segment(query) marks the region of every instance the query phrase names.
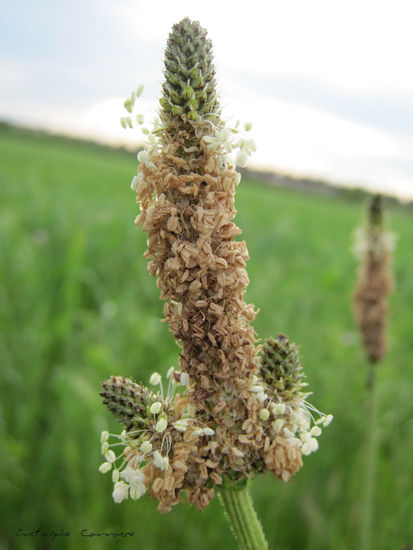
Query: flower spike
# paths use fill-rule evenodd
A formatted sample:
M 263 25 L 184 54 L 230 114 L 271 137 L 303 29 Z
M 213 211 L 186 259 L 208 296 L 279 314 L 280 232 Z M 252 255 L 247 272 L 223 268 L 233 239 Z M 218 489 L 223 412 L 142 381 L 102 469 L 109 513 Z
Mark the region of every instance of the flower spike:
M 149 379 L 153 391 L 124 377 L 113 377 L 103 383 L 103 401 L 125 427 L 116 444 L 124 448 L 120 455 L 115 455 L 107 438 L 102 439 L 102 452 L 110 466 L 102 465 L 101 472 L 112 470 L 115 502 L 139 497 L 146 491 L 159 501 L 159 509 L 165 513 L 187 493 L 189 502 L 203 510 L 218 490 L 247 482 L 256 473 L 268 471 L 287 482 L 302 466 L 302 457 L 316 450 L 321 429 L 314 419 L 315 414 L 327 419 L 306 401 L 304 376 L 296 347 L 283 335 L 266 342 L 260 356 L 252 323 L 256 314 L 253 305 L 245 303 L 244 294 L 249 281 L 245 265 L 249 257 L 245 242 L 234 239 L 241 232 L 232 220 L 235 216 L 234 196 L 240 177 L 234 166 L 244 166 L 255 148 L 254 140 L 241 134 L 239 123 L 232 129 L 222 119 L 217 95 L 211 43 L 200 23 L 185 19 L 173 27 L 167 43 L 160 112 L 143 150 L 138 153 L 139 167 L 131 186 L 136 193 L 141 211 L 134 222 L 148 234 L 148 247 L 144 257 L 149 259 L 148 271 L 156 279 L 164 305 L 164 316 L 180 349 L 180 370 L 169 369 L 165 381 L 168 388 L 165 396 L 161 375 L 155 371 Z M 124 106 L 131 116 L 139 94 L 133 93 Z M 243 128 L 249 133 L 252 126 L 248 122 Z

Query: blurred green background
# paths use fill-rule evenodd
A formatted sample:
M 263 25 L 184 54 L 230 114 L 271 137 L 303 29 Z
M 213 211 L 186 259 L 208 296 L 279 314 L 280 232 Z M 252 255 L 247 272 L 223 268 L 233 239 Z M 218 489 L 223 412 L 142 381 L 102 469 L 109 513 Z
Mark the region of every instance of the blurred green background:
M 149 276 L 143 256 L 147 236 L 133 224 L 138 209 L 128 185 L 137 168 L 134 154 L 2 127 L 0 131 L 0 346 L 1 352 L 0 495 L 1 549 L 57 548 L 72 549 L 230 549 L 236 546 L 216 499 L 202 514 L 183 503 L 164 517 L 156 511 L 156 503 L 146 496 L 137 502 L 113 503 L 111 479 L 97 472 L 101 462 L 99 438 L 101 429 L 120 430 L 99 399 L 100 381 L 112 374 L 131 376 L 146 383 L 152 370 L 164 372 L 177 363 L 178 349 L 166 325 L 160 322 L 162 307 L 155 281 Z M 252 494 L 272 549 L 357 549 L 360 512 L 365 422 L 365 362 L 351 315 L 350 299 L 357 265 L 350 251 L 352 230 L 360 223 L 363 201 L 305 194 L 268 187 L 243 179 L 236 196 L 237 220 L 250 251 L 248 300 L 261 309 L 254 326 L 261 339 L 284 331 L 300 346 L 314 405 L 336 418 L 320 439 L 320 451 L 306 458 L 302 470 L 287 484 L 266 475 L 253 481 Z M 412 543 L 413 477 L 412 363 L 413 355 L 413 235 L 412 210 L 393 206 L 388 211 L 389 226 L 399 235 L 394 262 L 396 288 L 391 300 L 389 352 L 378 373 L 380 400 L 380 441 L 373 548 L 380 550 L 407 548 Z M 135 531 L 133 538 L 84 538 L 82 531 Z M 70 537 L 49 538 L 17 536 L 17 531 L 29 533 L 41 527 L 45 531 L 70 531 Z

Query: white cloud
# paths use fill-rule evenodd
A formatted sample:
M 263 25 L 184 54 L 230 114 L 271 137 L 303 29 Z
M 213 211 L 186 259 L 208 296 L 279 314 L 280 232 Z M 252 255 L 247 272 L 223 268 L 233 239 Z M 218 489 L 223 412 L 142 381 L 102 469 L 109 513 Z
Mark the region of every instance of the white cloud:
M 26 72 L 27 66 L 23 63 L 0 54 L 0 88 L 3 94 L 6 92 L 10 94 L 16 92 L 19 88 L 25 84 L 26 78 Z
M 290 0 L 286 2 L 271 2 L 260 0 L 252 2 L 229 0 L 225 2 L 213 0 L 204 3 L 187 0 L 160 3 L 128 0 L 121 2 L 107 2 L 105 6 L 136 39 L 156 44 L 162 49 L 172 25 L 185 16 L 199 20 L 213 40 L 218 65 L 246 69 L 250 71 L 310 75 L 345 89 L 358 90 L 413 90 L 413 72 L 409 70 L 413 45 L 411 22 L 413 18 L 413 4 L 404 0 L 348 0 L 344 2 L 336 2 L 329 0 Z

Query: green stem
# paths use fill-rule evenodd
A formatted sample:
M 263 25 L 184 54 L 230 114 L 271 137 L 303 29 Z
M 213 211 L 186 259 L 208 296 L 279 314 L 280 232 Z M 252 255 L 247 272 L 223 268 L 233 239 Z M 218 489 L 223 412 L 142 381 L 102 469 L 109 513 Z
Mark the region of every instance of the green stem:
M 362 512 L 361 539 L 360 550 L 370 550 L 371 546 L 371 536 L 374 513 L 374 499 L 376 472 L 377 452 L 377 430 L 378 406 L 379 408 L 377 386 L 375 379 L 375 372 L 378 365 L 370 364 L 367 382 L 368 400 L 366 444 L 366 450 L 364 484 L 364 494 Z
M 240 550 L 268 550 L 268 546 L 261 525 L 255 512 L 247 484 L 243 483 L 241 484 L 223 488 L 219 490 L 219 497 L 228 519 L 235 537 L 239 545 Z

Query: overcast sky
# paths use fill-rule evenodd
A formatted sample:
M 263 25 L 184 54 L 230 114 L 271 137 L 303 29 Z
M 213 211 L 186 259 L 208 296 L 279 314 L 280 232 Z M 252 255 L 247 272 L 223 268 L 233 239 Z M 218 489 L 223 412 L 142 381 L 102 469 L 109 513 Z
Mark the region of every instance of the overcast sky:
M 70 0 L 0 0 L 0 118 L 59 131 L 92 137 L 105 141 L 140 143 L 140 133 L 120 129 L 119 117 L 123 115 L 123 101 L 138 84 L 145 84 L 140 110 L 150 117 L 155 115 L 162 77 L 163 50 L 172 24 L 186 16 L 200 21 L 213 41 L 220 93 L 226 116 L 252 122 L 257 151 L 251 161 L 252 165 L 326 178 L 352 185 L 362 185 L 413 199 L 413 69 L 413 3 L 409 0 L 340 0 L 210 1 Z

